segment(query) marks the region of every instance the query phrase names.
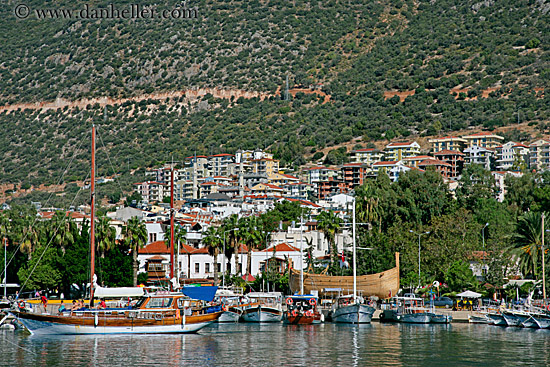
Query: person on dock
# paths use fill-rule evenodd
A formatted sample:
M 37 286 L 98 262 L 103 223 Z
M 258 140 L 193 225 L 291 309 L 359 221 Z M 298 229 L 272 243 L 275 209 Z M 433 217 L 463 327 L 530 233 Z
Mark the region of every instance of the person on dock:
M 64 302 L 65 301 L 61 300 L 61 303 L 58 309 L 58 314 L 61 315 L 65 310 L 66 312 L 65 304 L 64 306 Z
M 45 294 L 41 296 L 41 301 L 43 305 L 44 309 L 44 312 L 47 313 L 47 308 L 48 300 Z

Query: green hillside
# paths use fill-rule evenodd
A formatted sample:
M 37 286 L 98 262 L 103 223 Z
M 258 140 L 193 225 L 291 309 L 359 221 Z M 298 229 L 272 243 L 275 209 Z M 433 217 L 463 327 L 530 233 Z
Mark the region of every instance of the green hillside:
M 107 96 L 118 98 L 201 87 L 267 92 L 275 96 L 261 102 L 257 99 L 221 100 L 207 95 L 200 104 L 190 104 L 180 98 L 125 103 L 108 107 L 106 117 L 100 105 L 54 111 L 22 110 L 9 114 L 0 112 L 0 182 L 56 183 L 71 158 L 75 158 L 66 180 L 85 179 L 87 171 L 89 122 L 98 123 L 105 147 L 99 143 L 100 174 L 122 173 L 194 154 L 227 152 L 240 148 L 269 147 L 284 164 L 297 167 L 321 149 L 363 136 L 363 145 L 372 140 L 433 134 L 479 125 L 487 129 L 527 120 L 544 134 L 549 119 L 550 49 L 549 21 L 550 5 L 542 1 L 293 1 L 198 1 L 188 4 L 199 8 L 198 20 L 57 20 L 15 19 L 12 2 L 0 6 L 2 45 L 0 49 L 0 105 L 63 99 L 71 100 Z M 329 104 L 313 95 L 299 94 L 285 102 L 276 91 L 283 90 L 287 74 L 291 86 L 316 86 L 331 96 Z M 80 6 L 68 1 L 28 2 L 30 8 L 63 7 L 74 9 Z M 401 103 L 398 97 L 384 98 L 385 90 L 415 91 Z M 90 6 L 103 7 L 109 2 L 95 1 Z M 172 2 L 158 2 L 160 7 L 173 7 Z M 107 149 L 111 162 L 100 155 Z

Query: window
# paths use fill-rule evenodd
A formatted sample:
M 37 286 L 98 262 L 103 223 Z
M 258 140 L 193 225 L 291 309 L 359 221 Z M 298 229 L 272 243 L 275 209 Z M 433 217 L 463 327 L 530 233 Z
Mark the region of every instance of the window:
M 169 308 L 172 302 L 172 298 L 151 298 L 145 307 L 148 308 Z
M 149 233 L 149 242 L 156 242 L 157 240 L 157 233 Z
M 222 271 L 221 268 L 221 263 L 217 263 L 216 266 L 217 264 L 217 272 L 221 272 Z
M 196 273 L 200 272 L 200 265 L 199 263 L 195 263 L 195 271 Z
M 210 263 L 206 263 L 205 266 L 205 272 L 208 273 L 210 272 Z

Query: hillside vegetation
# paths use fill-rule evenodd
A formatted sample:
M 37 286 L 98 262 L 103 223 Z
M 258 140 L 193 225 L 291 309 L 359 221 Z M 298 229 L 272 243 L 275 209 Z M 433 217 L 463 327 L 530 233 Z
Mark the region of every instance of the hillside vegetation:
M 181 97 L 114 102 L 105 110 L 100 104 L 54 110 L 29 109 L 0 113 L 0 181 L 16 183 L 57 183 L 63 169 L 74 159 L 64 181 L 85 180 L 88 168 L 90 122 L 97 123 L 103 140 L 98 142 L 100 174 L 126 174 L 135 168 L 156 165 L 173 159 L 177 161 L 193 153 L 206 154 L 253 148 L 270 148 L 283 163 L 295 167 L 325 148 L 361 137 L 364 144 L 374 140 L 431 135 L 473 127 L 492 128 L 527 121 L 544 134 L 549 117 L 550 51 L 549 19 L 550 4 L 544 1 L 350 1 L 202 1 L 188 3 L 199 8 L 199 19 L 177 20 L 16 20 L 10 4 L 1 6 L 3 45 L 0 49 L 0 105 L 63 99 L 76 100 L 101 97 L 124 98 L 199 88 L 221 88 L 263 93 L 272 97 L 219 99 L 209 94 L 194 102 Z M 331 97 L 329 101 L 318 95 L 298 93 L 288 101 L 283 100 L 286 76 L 291 86 L 318 88 Z M 83 4 L 64 1 L 50 2 L 28 1 L 29 8 L 64 7 L 74 9 Z M 388 99 L 383 96 L 386 91 L 415 91 L 401 102 L 398 95 Z M 109 2 L 95 1 L 92 6 L 102 7 Z M 158 6 L 174 6 L 161 1 Z

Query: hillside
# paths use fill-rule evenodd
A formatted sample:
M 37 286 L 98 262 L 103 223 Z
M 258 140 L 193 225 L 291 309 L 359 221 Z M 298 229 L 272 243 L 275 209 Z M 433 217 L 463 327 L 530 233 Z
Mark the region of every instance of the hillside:
M 121 174 L 191 155 L 226 152 L 241 148 L 270 148 L 288 167 L 303 164 L 317 152 L 353 141 L 367 142 L 432 135 L 471 128 L 496 129 L 520 122 L 535 128 L 536 134 L 544 134 L 548 128 L 550 89 L 550 3 L 543 1 L 374 1 L 232 1 L 218 2 L 202 0 L 189 5 L 199 8 L 199 19 L 173 20 L 59 20 L 15 19 L 12 3 L 1 6 L 3 45 L 0 50 L 0 179 L 1 183 L 57 184 L 65 168 L 71 163 L 63 182 L 86 179 L 89 153 L 89 123 L 94 122 L 99 126 L 98 163 L 101 175 Z M 85 3 L 28 1 L 30 8 L 60 7 L 77 8 Z M 291 90 L 289 101 L 283 100 L 287 74 Z M 95 1 L 91 6 L 101 7 L 109 2 Z M 161 0 L 159 7 L 174 6 Z

